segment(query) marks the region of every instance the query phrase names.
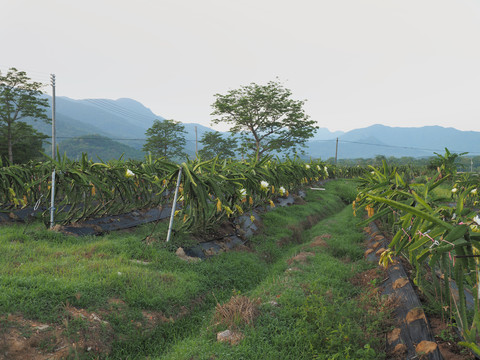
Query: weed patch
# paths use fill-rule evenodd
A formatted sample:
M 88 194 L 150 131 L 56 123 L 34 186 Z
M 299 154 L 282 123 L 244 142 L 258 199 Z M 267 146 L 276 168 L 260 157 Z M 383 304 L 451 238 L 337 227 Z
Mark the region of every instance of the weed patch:
M 241 328 L 247 325 L 253 325 L 254 319 L 259 315 L 259 306 L 261 302 L 259 298 L 255 299 L 251 299 L 248 297 L 240 295 L 236 295 L 231 297 L 229 301 L 223 304 L 217 303 L 213 319 L 216 326 L 223 326 L 229 329 L 234 329 Z

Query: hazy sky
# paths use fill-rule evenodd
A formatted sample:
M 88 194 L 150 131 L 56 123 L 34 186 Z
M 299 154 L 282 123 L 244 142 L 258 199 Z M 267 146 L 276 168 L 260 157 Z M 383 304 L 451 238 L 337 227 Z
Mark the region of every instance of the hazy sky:
M 343 131 L 379 123 L 392 126 L 438 125 L 480 131 L 480 0 L 208 0 L 0 0 L 0 33 L 1 45 L 0 68 L 3 72 L 12 66 L 25 71 L 34 79 L 49 83 L 49 73 L 55 73 L 57 78 L 57 95 L 75 98 L 132 98 L 141 102 L 155 113 L 167 118 L 210 125 L 214 95 L 254 82 L 265 83 L 278 77 L 293 93 L 294 99 L 307 99 L 306 112 L 322 127 Z

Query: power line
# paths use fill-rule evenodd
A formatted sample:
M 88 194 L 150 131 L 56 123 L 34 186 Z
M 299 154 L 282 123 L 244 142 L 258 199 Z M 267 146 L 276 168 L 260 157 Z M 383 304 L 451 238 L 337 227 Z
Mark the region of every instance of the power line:
M 138 120 L 139 117 L 150 120 L 160 117 L 152 113 L 152 115 L 146 115 L 121 106 L 112 101 L 104 99 L 84 99 L 82 100 L 104 110 L 133 120 Z M 357 141 L 342 140 L 338 139 L 339 142 L 366 145 L 387 148 L 391 148 L 426 151 L 442 151 L 445 149 L 434 149 L 417 147 L 382 144 L 375 144 Z M 46 86 L 50 79 L 50 74 L 30 69 L 22 68 L 17 70 L 26 72 L 28 77 L 32 80 L 42 82 Z M 132 140 L 135 141 L 143 141 L 147 138 L 107 138 L 111 140 L 126 141 Z M 0 71 L 7 72 L 14 66 L 7 66 L 0 63 Z M 328 140 L 314 140 L 321 142 L 335 142 L 335 139 L 330 139 Z M 56 137 L 63 139 L 80 139 L 77 137 Z M 81 139 L 88 140 L 99 140 L 99 138 L 86 138 L 82 137 Z M 467 152 L 470 154 L 480 154 L 480 152 Z M 466 151 L 452 150 L 454 152 L 464 152 Z M 189 139 L 185 141 L 191 142 L 196 141 Z M 35 76 L 31 76 L 32 72 Z
M 5 74 L 13 67 L 17 69 L 19 71 L 24 71 L 30 79 L 36 81 L 40 82 L 45 83 L 46 86 L 48 86 L 50 81 L 50 74 L 49 74 L 42 72 L 26 69 L 20 69 L 14 66 L 8 66 L 0 64 L 0 70 L 2 73 L 5 72 Z
M 96 103 L 93 99 L 87 99 L 82 101 L 87 102 L 96 107 L 100 109 L 117 115 L 131 120 L 138 120 L 138 117 L 133 116 L 130 114 L 123 111 L 106 106 L 105 105 L 100 103 Z
M 145 138 L 122 138 L 98 137 L 93 137 L 73 136 L 57 136 L 57 138 L 62 139 L 67 139 L 86 140 L 98 140 L 105 141 L 112 140 L 125 141 L 129 140 L 136 141 L 141 141 L 148 140 Z
M 404 146 L 393 145 L 383 144 L 376 144 L 361 142 L 355 141 L 341 140 L 339 139 L 340 142 L 367 145 L 380 147 L 397 148 L 414 150 L 433 151 L 442 151 L 445 149 L 433 149 L 416 147 Z M 464 152 L 466 151 L 452 150 L 450 151 L 457 152 Z M 471 153 L 480 153 L 478 152 L 468 152 Z
M 445 149 L 433 149 L 417 147 L 404 146 L 375 144 L 363 142 L 356 141 L 340 140 L 339 138 L 339 143 L 349 143 L 372 146 L 394 148 L 415 150 L 432 151 L 439 152 L 437 151 L 442 151 Z M 109 140 L 122 141 L 144 141 L 148 138 L 114 138 L 108 137 L 100 138 L 96 137 L 62 136 L 57 136 L 57 138 L 64 139 L 90 140 L 98 140 L 105 141 Z M 334 142 L 337 140 L 317 140 L 315 141 L 328 142 Z M 186 142 L 196 142 L 196 139 L 185 139 Z M 480 152 L 468 151 L 469 154 L 480 154 Z M 468 152 L 465 151 L 451 150 L 451 151 L 460 153 L 460 152 Z
M 158 116 L 154 114 L 150 115 L 143 114 L 128 108 L 126 108 L 117 104 L 113 101 L 104 99 L 87 99 L 84 101 L 95 102 L 103 105 L 106 107 L 113 108 L 111 109 L 116 110 L 124 112 L 124 113 L 149 119 L 149 120 Z
M 444 151 L 444 148 L 440 149 L 434 149 L 417 147 L 407 146 L 394 145 L 382 144 L 367 143 L 365 142 L 355 141 L 343 140 L 339 138 L 339 140 L 338 138 L 339 143 L 349 143 L 365 145 L 372 146 L 380 147 L 395 148 L 402 149 L 417 150 L 437 152 L 441 152 Z M 468 152 L 468 154 L 480 154 L 480 152 L 463 150 L 457 150 L 451 149 L 453 150 L 449 150 L 457 153 Z M 320 142 L 332 142 L 332 143 L 336 142 L 336 139 L 329 139 L 325 140 L 315 140 L 313 141 Z
M 73 136 L 58 136 L 55 138 L 60 139 L 66 139 L 87 140 L 100 140 L 104 141 L 108 140 L 127 141 L 127 140 L 138 141 L 144 141 L 148 139 L 146 138 L 121 138 L 101 137 L 93 137 Z M 193 139 L 185 139 L 185 141 L 190 142 L 194 142 L 197 140 Z
M 133 120 L 138 120 L 139 117 L 150 120 L 155 120 L 153 119 L 161 117 L 154 115 L 148 115 L 142 114 L 116 104 L 107 100 L 99 99 L 84 99 L 83 101 L 87 102 L 97 107 L 112 113 L 114 113 L 126 118 L 129 118 Z

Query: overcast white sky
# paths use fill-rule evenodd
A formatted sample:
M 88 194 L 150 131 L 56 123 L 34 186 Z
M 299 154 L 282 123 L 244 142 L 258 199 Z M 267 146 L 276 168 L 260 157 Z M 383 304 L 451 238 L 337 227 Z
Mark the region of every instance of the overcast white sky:
M 378 123 L 393 126 L 438 125 L 466 130 L 480 131 L 480 0 L 472 0 L 182 0 L 0 0 L 0 34 L 1 43 L 0 70 L 4 71 L 13 66 L 26 71 L 34 79 L 49 82 L 49 73 L 55 73 L 57 78 L 57 95 L 75 98 L 132 98 L 141 102 L 156 114 L 184 122 L 195 122 L 210 126 L 213 95 L 253 82 L 265 83 L 278 77 L 293 93 L 294 99 L 307 99 L 306 112 L 323 128 L 345 131 Z

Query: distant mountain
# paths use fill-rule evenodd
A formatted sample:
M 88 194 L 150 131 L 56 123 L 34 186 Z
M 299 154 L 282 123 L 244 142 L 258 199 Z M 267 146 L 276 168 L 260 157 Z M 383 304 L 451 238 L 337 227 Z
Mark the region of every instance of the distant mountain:
M 345 140 L 355 141 L 363 138 L 367 135 L 379 139 L 387 145 L 413 147 L 426 149 L 426 152 L 431 153 L 431 150 L 441 150 L 446 147 L 457 152 L 463 152 L 467 151 L 480 152 L 480 133 L 472 131 L 461 131 L 451 127 L 447 128 L 439 126 L 409 127 L 390 127 L 378 124 L 366 128 L 353 130 L 345 134 L 341 138 Z
M 113 159 L 118 159 L 123 155 L 123 159 L 135 159 L 140 160 L 144 159 L 144 153 L 129 146 L 100 135 L 84 135 L 73 139 L 64 140 L 59 143 L 59 150 L 61 154 L 66 153 L 67 157 L 71 159 L 79 160 L 83 153 L 87 153 L 89 157 L 95 161 L 101 160 L 106 161 Z
M 185 137 L 186 141 L 186 146 L 185 151 L 190 158 L 195 158 L 196 145 L 198 142 L 198 151 L 203 147 L 200 141 L 204 133 L 214 131 L 214 130 L 205 126 L 195 123 L 183 123 L 185 130 L 187 133 Z
M 328 140 L 335 139 L 338 137 L 343 135 L 344 133 L 343 131 L 339 131 L 331 132 L 326 128 L 318 128 L 314 136 L 311 140 L 311 141 L 320 140 Z
M 400 157 L 404 156 L 415 157 L 433 156 L 433 152 L 443 152 L 446 146 L 453 152 L 469 152 L 473 155 L 480 154 L 480 133 L 436 126 L 416 127 L 390 127 L 382 125 L 375 125 L 346 132 L 337 131 L 333 132 L 321 127 L 307 144 L 305 158 L 320 158 L 325 160 L 335 156 L 336 141 L 338 137 L 338 158 L 370 158 L 379 155 Z M 85 135 L 97 134 L 131 147 L 141 152 L 147 130 L 156 119 L 163 120 L 162 116 L 157 115 L 140 103 L 132 99 L 124 98 L 116 100 L 102 99 L 92 99 L 76 100 L 65 97 L 56 97 L 56 117 L 57 141 L 65 147 L 73 138 Z M 184 123 L 186 134 L 186 152 L 190 158 L 195 156 L 196 138 L 198 142 L 198 150 L 202 148 L 200 141 L 204 132 L 213 130 L 203 125 L 192 123 Z M 37 131 L 50 135 L 52 126 L 39 122 L 28 121 Z M 101 138 L 97 142 L 104 141 L 105 150 L 112 144 Z M 125 149 L 126 154 L 134 156 L 135 152 Z M 97 146 L 95 151 L 101 150 Z
M 164 119 L 154 114 L 140 103 L 130 99 L 109 100 L 105 99 L 97 99 L 75 100 L 65 97 L 56 97 L 56 133 L 58 141 L 68 141 L 69 138 L 90 134 L 97 134 L 117 140 L 123 143 L 141 150 L 145 136 L 145 132 L 152 124 L 155 119 Z M 51 134 L 51 125 L 30 120 L 26 122 L 30 124 L 36 129 L 46 134 Z M 51 97 L 47 97 L 51 107 Z M 50 108 L 47 114 L 51 114 Z
M 374 125 L 369 127 L 352 130 L 338 137 L 339 141 L 338 150 L 338 158 L 370 158 L 379 155 L 401 157 L 405 156 L 416 157 L 434 156 L 434 152 L 443 153 L 445 147 L 454 152 L 468 152 L 473 155 L 480 153 L 480 132 L 462 131 L 452 128 L 446 128 L 438 126 L 412 127 L 390 127 L 382 125 Z M 308 142 L 308 154 L 315 158 L 327 159 L 335 156 L 336 139 L 331 139 L 327 141 L 314 140 Z
M 132 99 L 122 98 L 117 100 L 101 99 L 92 99 L 76 100 L 65 97 L 56 97 L 56 129 L 57 143 L 62 143 L 62 148 L 71 150 L 76 158 L 78 151 L 71 148 L 79 149 L 76 137 L 95 134 L 104 136 L 96 140 L 95 147 L 91 151 L 97 151 L 103 154 L 109 154 L 108 149 L 112 144 L 106 140 L 107 138 L 129 146 L 134 149 L 123 148 L 127 158 L 130 154 L 136 158 L 144 156 L 141 150 L 144 143 L 146 130 L 152 126 L 154 120 L 165 120 L 162 116 L 157 115 L 140 103 Z M 184 124 L 187 133 L 186 138 L 187 142 L 186 153 L 191 157 L 195 156 L 195 128 L 197 126 L 198 142 L 205 131 L 213 131 L 209 128 L 198 124 Z M 51 125 L 39 121 L 27 120 L 26 122 L 42 133 L 51 135 Z M 86 142 L 82 142 L 82 149 L 86 150 Z M 104 140 L 104 146 L 101 150 L 99 144 Z M 51 97 L 47 96 L 48 99 L 51 107 Z M 88 152 L 92 157 L 97 154 Z M 101 156 L 105 161 L 110 158 Z M 51 109 L 47 113 L 51 115 Z M 71 147 L 68 142 L 72 142 Z

